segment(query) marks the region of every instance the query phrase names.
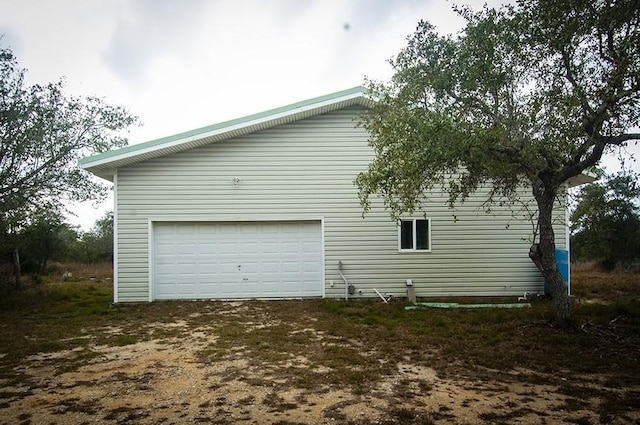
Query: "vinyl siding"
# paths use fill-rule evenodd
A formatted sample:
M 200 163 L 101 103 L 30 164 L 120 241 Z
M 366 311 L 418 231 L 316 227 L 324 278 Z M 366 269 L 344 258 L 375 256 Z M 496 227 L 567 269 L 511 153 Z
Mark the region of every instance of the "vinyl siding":
M 356 289 L 356 297 L 377 297 L 374 290 L 399 296 L 405 294 L 405 279 L 412 279 L 420 297 L 456 295 L 475 296 L 521 295 L 525 291 L 541 291 L 543 284 L 538 272 L 528 258 L 530 223 L 514 216 L 507 208 L 493 208 L 490 215 L 482 209 L 482 194 L 473 197 L 453 211 L 447 207 L 443 196 L 433 196 L 423 212 L 431 221 L 431 252 L 398 252 L 398 230 L 378 201 L 374 201 L 372 211 L 363 219 L 353 179 L 374 158 L 364 129 L 355 128 L 355 119 L 362 109 L 350 108 L 118 169 L 117 174 L 117 230 L 118 302 L 149 301 L 150 273 L 149 269 L 150 247 L 149 233 L 150 223 L 157 220 L 202 221 L 247 221 L 320 219 L 324 221 L 325 274 L 326 297 L 344 296 L 344 286 L 337 267 L 339 259 L 344 263 L 344 273 Z M 557 246 L 565 246 L 565 228 L 560 224 L 556 228 Z M 564 222 L 565 214 L 559 210 L 558 217 Z M 234 177 L 241 179 L 237 185 L 231 184 Z

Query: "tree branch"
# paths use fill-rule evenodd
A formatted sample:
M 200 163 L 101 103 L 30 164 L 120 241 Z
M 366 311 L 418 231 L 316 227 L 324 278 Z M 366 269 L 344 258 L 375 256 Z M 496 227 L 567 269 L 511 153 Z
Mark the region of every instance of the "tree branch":
M 31 170 L 22 177 L 5 188 L 2 188 L 2 193 L 6 193 L 17 188 L 22 188 L 33 183 L 33 177 L 40 175 L 41 178 L 37 181 L 46 186 L 47 178 L 48 176 L 42 174 L 43 170 L 45 171 L 55 164 L 62 160 L 76 148 L 72 145 L 70 146 L 66 146 L 55 155 L 51 157 L 37 167 Z M 64 163 L 59 165 L 63 167 Z
M 623 134 L 616 136 L 603 136 L 607 144 L 617 145 L 621 145 L 623 143 L 627 141 L 634 140 L 640 140 L 640 133 L 626 133 L 628 134 Z
M 561 181 L 565 181 L 570 178 L 581 173 L 587 168 L 595 165 L 601 158 L 607 143 L 602 140 L 594 145 L 593 149 L 589 155 L 585 158 L 572 164 L 564 168 L 560 174 Z
M 500 122 L 490 106 L 477 97 L 471 96 L 462 96 L 454 92 L 454 90 L 447 90 L 447 94 L 457 103 L 466 108 L 477 108 L 489 117 L 494 124 L 499 124 Z
M 572 65 L 570 56 L 565 46 L 561 51 L 562 58 L 565 71 L 565 75 L 577 95 L 583 110 L 584 114 L 593 114 L 594 111 L 588 101 L 588 99 L 581 85 L 577 82 L 572 70 Z

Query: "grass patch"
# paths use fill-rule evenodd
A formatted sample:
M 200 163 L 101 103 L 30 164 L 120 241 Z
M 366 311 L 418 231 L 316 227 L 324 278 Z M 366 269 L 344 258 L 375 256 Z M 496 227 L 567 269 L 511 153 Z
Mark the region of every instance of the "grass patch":
M 626 392 L 605 398 L 598 408 L 601 423 L 610 423 L 615 418 L 623 415 L 627 412 L 638 412 L 640 409 L 640 391 L 624 391 Z
M 297 406 L 297 404 L 288 402 L 278 394 L 274 390 L 265 396 L 262 403 L 266 406 L 269 407 L 271 412 L 282 412 L 288 410 L 295 409 Z
M 117 346 L 122 346 L 131 345 L 135 344 L 139 342 L 139 340 L 138 336 L 134 335 L 116 335 L 112 340 L 112 341 L 110 345 Z
M 75 282 L 89 281 L 89 279 L 93 278 L 98 281 L 112 280 L 113 276 L 113 267 L 111 262 L 92 263 L 86 264 L 84 263 L 70 262 L 62 264 L 53 262 L 49 267 L 49 272 L 46 281 L 58 281 L 63 279 L 63 273 L 70 273 L 70 277 L 67 278 L 68 281 Z
M 639 296 L 638 283 L 640 279 L 640 274 L 636 273 L 625 273 L 607 272 L 600 270 L 595 262 L 589 262 L 591 263 L 571 264 L 572 294 L 581 299 L 586 299 L 602 301 L 612 301 L 617 302 L 625 298 L 638 300 Z
M 125 346 L 152 339 L 169 342 L 185 340 L 195 330 L 214 339 L 199 351 L 199 360 L 206 364 L 227 360 L 244 359 L 248 365 L 247 370 L 228 371 L 228 379 L 255 380 L 257 386 L 268 378 L 279 385 L 303 389 L 344 388 L 361 395 L 375 390 L 381 379 L 397 375 L 397 364 L 409 362 L 420 367 L 435 369 L 440 377 L 470 378 L 500 383 L 515 382 L 552 385 L 571 398 L 563 409 L 575 411 L 587 406 L 594 393 L 587 385 L 579 382 L 563 383 L 558 375 L 595 374 L 602 376 L 604 384 L 595 394 L 601 402 L 593 408 L 604 421 L 639 409 L 639 393 L 632 387 L 640 385 L 640 367 L 637 360 L 640 346 L 640 276 L 611 274 L 578 270 L 573 273 L 573 292 L 582 294 L 576 309 L 575 328 L 570 330 L 555 329 L 548 324 L 554 315 L 552 301 L 537 300 L 530 309 L 504 310 L 485 309 L 463 310 L 430 309 L 405 311 L 403 302 L 323 300 L 226 303 L 216 302 L 161 302 L 111 308 L 112 284 L 104 282 L 47 282 L 20 292 L 10 292 L 0 297 L 0 376 L 16 384 L 26 378 L 15 371 L 29 356 L 74 350 L 72 355 L 50 360 L 58 372 L 73 370 L 97 354 L 88 348 L 96 345 Z M 430 393 L 432 382 L 418 377 L 400 379 L 394 391 L 399 398 L 409 398 Z M 441 413 L 399 409 L 393 412 L 394 421 L 405 419 L 410 423 L 429 423 Z M 262 402 L 271 409 L 286 411 L 296 406 L 270 393 Z M 106 414 L 113 420 L 131 420 L 144 417 L 145 411 L 117 410 Z M 521 409 L 512 411 L 514 416 L 489 416 L 481 419 L 498 423 L 508 422 L 531 413 Z M 60 407 L 68 410 L 87 408 L 71 401 Z M 252 377 L 249 370 L 260 370 L 262 375 Z M 532 373 L 514 373 L 524 368 Z
M 47 283 L 18 292 L 9 292 L 0 297 L 0 323 L 6 324 L 0 333 L 0 375 L 5 375 L 23 359 L 29 356 L 45 353 L 52 353 L 84 347 L 88 344 L 91 336 L 88 332 L 92 329 L 103 325 L 106 316 L 118 321 L 118 311 L 109 308 L 112 297 L 110 285 L 94 282 L 77 283 L 72 281 L 63 283 Z
M 109 307 L 113 296 L 111 285 L 99 282 L 86 282 L 82 283 L 70 282 L 63 282 L 38 285 L 21 291 L 6 291 L 0 298 L 0 314 L 5 315 L 31 316 L 33 318 L 52 316 L 62 317 L 71 316 L 89 316 L 97 314 L 106 314 L 110 311 Z
M 417 409 L 401 408 L 395 408 L 386 413 L 388 417 L 381 422 L 383 425 L 392 424 L 404 424 L 427 425 L 433 425 L 437 423 L 432 412 L 422 411 Z
M 140 408 L 126 407 L 120 407 L 113 409 L 103 417 L 105 420 L 114 421 L 117 423 L 138 423 L 143 419 L 149 416 L 148 412 Z
M 84 401 L 78 398 L 71 398 L 58 402 L 54 409 L 55 413 L 62 415 L 67 413 L 72 412 L 84 413 L 90 415 L 95 415 L 97 412 L 96 407 L 96 403 L 93 401 Z
M 481 419 L 492 424 L 509 424 L 514 422 L 514 420 L 535 412 L 530 409 L 526 408 L 519 408 L 521 409 L 512 410 L 508 412 L 503 413 L 489 412 L 480 414 L 479 417 Z M 540 416 L 540 413 L 537 413 L 537 416 Z

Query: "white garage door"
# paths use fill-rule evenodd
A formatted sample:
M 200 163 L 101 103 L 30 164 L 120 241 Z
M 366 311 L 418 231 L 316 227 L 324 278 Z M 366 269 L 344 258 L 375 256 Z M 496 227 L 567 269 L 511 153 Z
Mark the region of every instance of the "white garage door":
M 323 295 L 323 278 L 321 225 L 319 221 L 303 221 L 299 222 L 226 222 L 222 223 L 160 222 L 154 224 L 154 287 L 155 299 L 256 298 L 283 298 L 314 297 Z

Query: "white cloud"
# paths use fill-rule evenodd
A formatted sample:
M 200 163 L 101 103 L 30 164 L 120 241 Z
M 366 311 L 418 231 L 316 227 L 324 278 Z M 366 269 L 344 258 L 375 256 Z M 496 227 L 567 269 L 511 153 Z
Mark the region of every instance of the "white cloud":
M 108 47 L 103 53 L 104 60 L 117 76 L 121 77 L 133 85 L 142 83 L 149 73 L 154 71 L 151 67 L 152 60 L 160 55 L 169 54 L 177 60 L 182 59 L 185 52 L 184 47 L 188 45 L 193 37 L 196 28 L 200 27 L 204 15 L 202 11 L 204 4 L 203 0 L 176 1 L 172 0 L 132 0 L 121 5 L 118 11 L 117 24 L 112 34 Z
M 434 23 L 440 32 L 452 34 L 461 30 L 464 21 L 451 10 L 452 2 L 443 0 L 99 0 L 0 0 L 0 33 L 5 33 L 5 39 L 0 42 L 13 48 L 21 66 L 29 68 L 28 83 L 56 81 L 66 75 L 68 92 L 75 95 L 99 95 L 109 103 L 126 105 L 132 113 L 140 116 L 145 125 L 131 130 L 131 143 L 143 142 L 359 85 L 366 75 L 374 79 L 387 80 L 393 73 L 386 60 L 398 53 L 421 18 Z M 89 202 L 76 210 L 81 216 L 73 221 L 87 229 L 111 207 L 110 202 L 94 211 Z M 465 1 L 478 9 L 485 0 Z M 489 0 L 489 6 L 500 4 L 501 0 Z

